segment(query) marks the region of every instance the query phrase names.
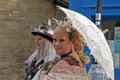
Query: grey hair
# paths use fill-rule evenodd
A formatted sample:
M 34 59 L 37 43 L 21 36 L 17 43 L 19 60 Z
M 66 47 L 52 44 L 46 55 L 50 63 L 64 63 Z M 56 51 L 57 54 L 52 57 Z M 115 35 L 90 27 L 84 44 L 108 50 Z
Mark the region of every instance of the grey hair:
M 54 58 L 58 56 L 55 51 L 52 43 L 48 40 L 44 38 L 42 38 L 42 43 L 40 51 L 39 51 L 36 49 L 34 53 L 27 59 L 28 65 L 29 66 L 34 59 L 37 58 L 44 59 L 45 62 L 54 60 Z
M 44 38 L 43 37 L 43 42 L 40 52 L 39 51 L 39 56 L 38 57 L 42 59 L 44 58 L 45 60 L 45 62 L 54 60 L 54 59 L 57 55 L 55 52 L 54 48 L 52 43 Z

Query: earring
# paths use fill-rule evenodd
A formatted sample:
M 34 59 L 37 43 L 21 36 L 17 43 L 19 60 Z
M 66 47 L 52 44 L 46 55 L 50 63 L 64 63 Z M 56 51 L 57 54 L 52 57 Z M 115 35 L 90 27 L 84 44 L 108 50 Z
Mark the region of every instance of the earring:
M 74 47 L 72 45 L 72 53 L 74 51 Z

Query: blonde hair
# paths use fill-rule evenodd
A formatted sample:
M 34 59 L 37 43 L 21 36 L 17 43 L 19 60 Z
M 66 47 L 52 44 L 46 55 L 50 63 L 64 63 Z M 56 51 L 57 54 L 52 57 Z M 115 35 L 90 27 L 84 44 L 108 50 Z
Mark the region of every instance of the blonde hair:
M 79 57 L 83 64 L 85 64 L 89 62 L 90 61 L 89 57 L 84 55 L 83 51 L 83 47 L 82 38 L 81 34 L 73 27 L 72 26 L 71 22 L 68 22 L 66 23 L 60 27 L 60 28 L 55 31 L 54 35 L 57 36 L 63 36 L 63 34 L 68 36 L 70 40 L 73 40 L 73 47 L 75 51 L 76 51 L 79 56 Z
M 82 38 L 80 34 L 76 29 L 74 33 L 73 32 L 74 37 L 73 41 L 74 39 L 74 49 L 78 54 L 81 60 L 84 64 L 88 63 L 90 61 L 89 57 L 84 55 L 83 51 L 83 47 Z

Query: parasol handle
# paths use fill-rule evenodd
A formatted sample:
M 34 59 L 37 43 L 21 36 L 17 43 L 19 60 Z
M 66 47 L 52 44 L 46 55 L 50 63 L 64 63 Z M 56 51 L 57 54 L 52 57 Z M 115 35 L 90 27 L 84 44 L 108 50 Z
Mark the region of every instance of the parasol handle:
M 103 33 L 104 34 L 105 34 L 110 30 L 106 29 L 102 31 Z

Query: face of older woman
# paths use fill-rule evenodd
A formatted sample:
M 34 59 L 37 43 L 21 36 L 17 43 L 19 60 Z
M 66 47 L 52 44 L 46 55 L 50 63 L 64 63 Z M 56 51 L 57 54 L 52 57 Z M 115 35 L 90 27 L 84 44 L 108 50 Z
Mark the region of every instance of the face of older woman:
M 36 47 L 39 51 L 41 49 L 42 41 L 42 37 L 38 35 L 35 35 L 34 39 L 35 45 L 36 43 Z
M 72 50 L 72 42 L 69 38 L 67 34 L 61 35 L 63 34 L 57 34 L 53 36 L 53 44 L 57 54 L 62 56 L 63 55 L 67 54 L 68 53 Z

